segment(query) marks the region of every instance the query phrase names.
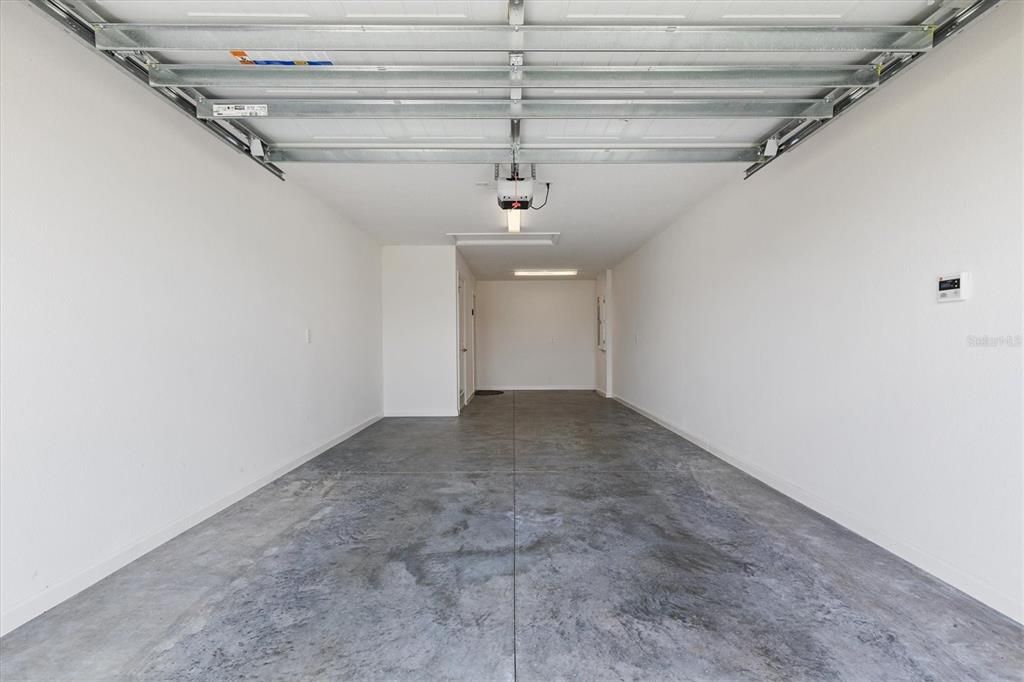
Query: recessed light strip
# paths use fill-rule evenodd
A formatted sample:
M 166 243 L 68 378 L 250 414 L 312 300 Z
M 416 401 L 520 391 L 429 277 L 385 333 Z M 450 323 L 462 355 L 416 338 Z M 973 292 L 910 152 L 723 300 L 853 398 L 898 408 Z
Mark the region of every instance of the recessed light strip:
M 488 232 L 486 233 L 447 233 L 447 236 L 453 238 L 457 246 L 551 246 L 557 243 L 561 233 L 535 232 L 522 232 L 518 233 L 498 232 Z
M 517 277 L 572 277 L 577 276 L 579 271 L 576 269 L 523 269 L 519 270 L 515 270 L 513 274 Z

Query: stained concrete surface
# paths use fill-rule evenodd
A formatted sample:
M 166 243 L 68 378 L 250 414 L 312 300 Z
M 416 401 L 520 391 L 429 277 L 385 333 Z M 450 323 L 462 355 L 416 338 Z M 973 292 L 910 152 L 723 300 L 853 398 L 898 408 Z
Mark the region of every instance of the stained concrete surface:
M 4 679 L 428 679 L 961 680 L 1020 680 L 1024 669 L 1024 631 L 1019 625 L 736 470 L 617 403 L 583 392 L 521 392 L 475 399 L 461 418 L 383 420 L 1 639 L 0 675 Z

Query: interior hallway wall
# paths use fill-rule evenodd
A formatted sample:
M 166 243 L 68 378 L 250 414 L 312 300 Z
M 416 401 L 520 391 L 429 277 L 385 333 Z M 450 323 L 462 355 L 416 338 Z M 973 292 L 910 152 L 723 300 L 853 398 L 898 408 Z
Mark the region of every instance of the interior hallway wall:
M 458 412 L 458 364 L 457 271 L 455 246 L 384 246 L 383 251 L 383 401 L 385 416 L 456 416 Z
M 375 419 L 381 413 L 381 247 L 292 184 L 281 182 L 225 146 L 67 35 L 27 4 L 2 1 L 0 5 L 0 66 L 4 92 L 0 100 L 0 373 L 0 599 L 4 632 L 68 597 Z
M 477 283 L 478 370 L 480 388 L 508 390 L 555 389 L 595 389 L 596 340 L 596 283 L 592 281 L 481 281 Z
M 810 140 L 747 181 L 738 181 L 705 200 L 615 269 L 615 393 L 748 472 L 1007 614 L 1022 618 L 1022 185 L 1022 83 L 1024 6 L 1006 2 Z M 936 276 L 959 271 L 971 272 L 976 290 L 969 302 L 936 303 Z

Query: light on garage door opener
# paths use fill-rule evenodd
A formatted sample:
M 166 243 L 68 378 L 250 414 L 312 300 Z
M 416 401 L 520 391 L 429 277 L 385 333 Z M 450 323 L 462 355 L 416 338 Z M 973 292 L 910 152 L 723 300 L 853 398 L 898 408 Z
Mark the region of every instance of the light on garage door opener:
M 521 230 L 521 210 L 517 209 L 511 209 L 506 211 L 507 215 L 507 219 L 508 231 L 511 233 L 519 233 Z
M 546 188 L 544 203 L 540 205 L 533 204 L 536 168 L 531 163 L 530 178 L 519 177 L 519 168 L 517 164 L 512 164 L 510 176 L 503 178 L 499 178 L 499 167 L 495 165 L 495 179 L 497 183 L 497 199 L 499 207 L 505 211 L 508 233 L 520 233 L 522 225 L 522 212 L 532 208 L 539 209 L 545 207 L 550 191 L 550 183 L 543 183 Z

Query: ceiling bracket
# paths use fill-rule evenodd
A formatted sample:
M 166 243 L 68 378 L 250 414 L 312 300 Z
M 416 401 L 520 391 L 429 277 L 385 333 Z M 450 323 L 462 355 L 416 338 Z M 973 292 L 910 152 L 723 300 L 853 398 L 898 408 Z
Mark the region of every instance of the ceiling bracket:
M 255 135 L 250 137 L 249 149 L 251 156 L 259 158 L 265 158 L 266 155 L 265 150 L 265 146 L 262 140 Z
M 520 119 L 512 119 L 510 122 L 510 130 L 512 161 L 512 178 L 519 178 L 518 172 L 519 158 L 521 144 L 520 137 L 521 123 Z
M 522 26 L 525 22 L 525 0 L 508 0 L 508 23 L 513 26 Z

